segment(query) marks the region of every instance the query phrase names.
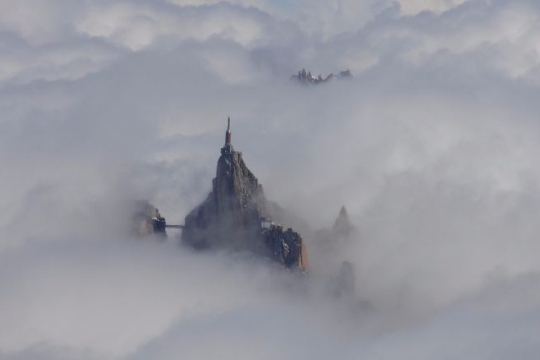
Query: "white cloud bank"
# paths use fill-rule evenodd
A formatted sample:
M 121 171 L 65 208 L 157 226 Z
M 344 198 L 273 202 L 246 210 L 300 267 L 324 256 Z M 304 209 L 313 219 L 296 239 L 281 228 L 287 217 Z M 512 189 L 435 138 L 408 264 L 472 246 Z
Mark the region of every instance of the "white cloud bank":
M 0 281 L 0 359 L 415 359 L 536 359 L 540 349 L 540 308 L 539 221 L 540 205 L 539 56 L 538 31 L 539 5 L 534 1 L 222 1 L 0 1 Z M 268 196 L 301 216 L 315 229 L 330 226 L 341 205 L 346 204 L 361 233 L 357 242 L 321 254 L 307 234 L 312 270 L 308 279 L 298 279 L 242 255 L 188 253 L 172 240 L 167 244 L 137 241 L 125 237 L 125 204 L 136 198 L 149 198 L 172 223 L 176 223 L 209 192 L 227 115 L 233 118 L 233 141 L 264 186 Z M 325 74 L 350 67 L 356 79 L 312 88 L 295 87 L 287 78 L 303 67 Z M 335 300 L 328 294 L 336 268 L 345 259 L 356 265 L 357 299 Z

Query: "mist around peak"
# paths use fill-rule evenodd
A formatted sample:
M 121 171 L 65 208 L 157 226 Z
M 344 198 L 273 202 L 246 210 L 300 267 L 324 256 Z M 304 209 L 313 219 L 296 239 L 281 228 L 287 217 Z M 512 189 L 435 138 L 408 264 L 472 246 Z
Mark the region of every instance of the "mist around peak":
M 536 1 L 323 1 L 179 0 L 147 2 L 46 0 L 40 1 L 0 1 L 0 255 L 0 359 L 302 359 L 537 359 L 540 317 L 539 234 L 540 193 L 538 73 L 537 24 L 540 8 Z M 300 232 L 308 250 L 310 270 L 306 280 L 246 252 L 213 251 L 202 253 L 179 247 L 172 231 L 168 240 L 132 237 L 132 202 L 146 198 L 170 224 L 182 224 L 187 214 L 208 196 L 223 142 L 224 118 L 235 118 L 235 146 L 264 187 L 265 196 L 287 212 L 277 221 Z M 291 83 L 290 76 L 304 67 L 325 74 L 348 68 L 355 78 L 307 88 Z M 328 237 L 343 204 L 356 231 L 346 238 Z

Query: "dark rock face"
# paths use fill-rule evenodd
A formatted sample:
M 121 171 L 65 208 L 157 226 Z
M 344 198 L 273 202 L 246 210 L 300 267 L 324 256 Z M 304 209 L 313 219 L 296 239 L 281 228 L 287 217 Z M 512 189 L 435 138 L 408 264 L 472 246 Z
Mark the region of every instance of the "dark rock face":
M 149 203 L 145 201 L 139 201 L 135 203 L 134 211 L 132 217 L 132 234 L 141 237 L 147 236 L 155 234 L 161 236 L 166 237 L 166 219 L 160 215 L 159 210 Z
M 305 263 L 305 251 L 301 236 L 292 230 L 283 231 L 281 227 L 275 225 L 271 220 L 270 206 L 265 197 L 262 187 L 255 176 L 247 167 L 242 157 L 242 153 L 235 151 L 230 143 L 230 130 L 226 135 L 226 143 L 221 151 L 221 155 L 218 161 L 216 175 L 212 184 L 212 191 L 204 202 L 191 211 L 186 217 L 182 238 L 183 243 L 197 249 L 211 248 L 216 249 L 227 249 L 241 251 L 249 251 L 269 257 L 289 268 L 303 268 Z
M 266 215 L 265 202 L 263 191 L 256 178 L 246 166 L 240 153 L 234 151 L 229 153 L 223 153 L 218 160 L 216 176 L 212 183 L 213 187 L 212 191 L 204 202 L 189 213 L 185 219 L 185 225 L 182 236 L 184 242 L 196 248 L 215 248 L 224 247 L 236 249 L 249 249 L 255 245 L 250 239 L 258 233 L 261 220 Z
M 292 75 L 291 80 L 297 81 L 301 84 L 306 85 L 314 85 L 328 82 L 335 79 L 349 79 L 354 78 L 350 70 L 341 71 L 336 75 L 330 74 L 324 78 L 319 74 L 317 77 L 313 76 L 310 71 L 306 72 L 303 68 L 297 75 Z
M 266 228 L 262 228 L 260 233 L 265 245 L 269 256 L 289 268 L 308 269 L 307 258 L 305 252 L 305 247 L 299 234 L 290 228 L 285 231 L 281 226 L 271 225 Z

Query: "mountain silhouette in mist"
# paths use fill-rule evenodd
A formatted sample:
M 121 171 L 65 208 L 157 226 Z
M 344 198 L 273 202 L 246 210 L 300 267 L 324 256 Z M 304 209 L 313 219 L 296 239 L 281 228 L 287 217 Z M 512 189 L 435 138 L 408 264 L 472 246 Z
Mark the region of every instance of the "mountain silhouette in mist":
M 273 213 L 279 208 L 267 201 L 262 186 L 256 177 L 249 169 L 243 159 L 242 153 L 234 150 L 231 141 L 230 118 L 225 137 L 225 144 L 222 148 L 217 164 L 216 176 L 212 183 L 212 190 L 206 199 L 185 217 L 185 223 L 182 235 L 182 242 L 187 245 L 196 249 L 225 249 L 237 251 L 247 251 L 260 255 L 268 257 L 290 269 L 297 269 L 304 270 L 307 266 L 305 245 L 300 234 L 290 228 L 286 229 L 279 225 L 274 223 Z

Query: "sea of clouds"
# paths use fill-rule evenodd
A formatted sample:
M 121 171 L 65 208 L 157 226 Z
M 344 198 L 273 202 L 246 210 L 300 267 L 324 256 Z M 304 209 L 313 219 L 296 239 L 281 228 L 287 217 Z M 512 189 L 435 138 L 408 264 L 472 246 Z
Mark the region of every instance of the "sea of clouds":
M 531 0 L 86 0 L 0 0 L 0 360 L 270 359 L 475 360 L 539 359 L 540 345 L 540 2 Z M 185 214 L 208 195 L 229 115 L 233 123 L 233 143 L 263 185 L 267 196 L 306 221 L 313 230 L 331 227 L 342 205 L 346 205 L 359 234 L 353 241 L 322 251 L 306 236 L 311 268 L 307 278 L 289 274 L 245 254 L 193 253 L 178 246 L 174 233 L 166 243 L 127 237 L 129 202 L 139 199 L 151 200 L 171 224 L 182 224 Z M 306 88 L 288 80 L 303 67 L 317 75 L 351 69 L 355 79 Z M 346 299 L 333 298 L 331 289 L 341 261 L 353 262 L 356 272 L 356 297 Z

